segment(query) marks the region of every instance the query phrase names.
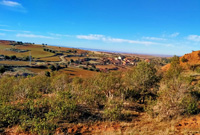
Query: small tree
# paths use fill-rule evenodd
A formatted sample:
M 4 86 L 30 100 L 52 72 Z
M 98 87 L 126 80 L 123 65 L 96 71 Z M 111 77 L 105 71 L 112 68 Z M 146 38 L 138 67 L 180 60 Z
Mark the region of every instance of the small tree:
M 3 57 L 6 59 L 10 59 L 10 57 L 6 55 Z
M 193 114 L 197 112 L 198 110 L 197 106 L 198 106 L 197 98 L 193 94 L 192 96 L 191 91 L 194 91 L 193 87 L 191 87 L 191 79 L 193 78 L 188 77 L 184 77 L 186 76 L 182 74 L 182 69 L 179 62 L 179 58 L 176 56 L 174 56 L 171 61 L 171 65 L 170 68 L 165 74 L 160 84 L 159 97 L 157 98 L 157 102 L 153 105 L 152 103 L 152 111 L 153 116 L 159 116 L 157 117 L 161 119 L 159 120 L 168 120 L 183 114 L 185 113 L 189 114 Z
M 0 66 L 0 73 L 4 73 L 6 70 L 4 66 Z
M 156 74 L 157 71 L 156 70 L 151 64 L 144 62 L 139 62 L 137 66 L 131 71 L 127 74 L 127 78 L 126 79 L 128 90 L 131 90 L 135 92 L 133 93 L 138 93 L 140 98 L 140 103 L 144 103 L 146 97 L 155 97 L 157 92 L 158 88 L 159 77 Z
M 74 61 L 75 60 L 71 59 L 70 62 L 73 63 Z
M 96 67 L 93 63 L 92 66 L 91 64 L 92 68 L 96 69 Z
M 68 68 L 68 65 L 66 64 L 64 64 L 65 68 Z
M 55 71 L 56 69 L 57 68 L 53 65 L 51 65 L 50 64 L 49 69 L 51 69 L 51 71 Z
M 47 77 L 50 77 L 50 72 L 48 71 L 46 71 L 45 74 Z
M 167 73 L 166 74 L 165 78 L 169 79 L 173 79 L 178 77 L 181 73 L 183 69 L 182 68 L 180 65 L 180 61 L 178 56 L 175 56 L 171 58 L 171 64 L 169 69 Z
M 15 60 L 17 57 L 14 55 L 13 54 L 10 58 L 10 59 Z
M 61 68 L 59 64 L 56 64 L 55 67 L 57 71 Z
M 188 61 L 184 56 L 181 60 L 183 63 Z

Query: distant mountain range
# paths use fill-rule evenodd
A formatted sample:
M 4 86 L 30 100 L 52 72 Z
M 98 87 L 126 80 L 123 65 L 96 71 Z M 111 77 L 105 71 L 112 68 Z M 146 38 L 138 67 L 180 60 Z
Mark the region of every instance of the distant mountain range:
M 134 53 L 119 51 L 115 51 L 100 49 L 89 48 L 79 47 L 73 47 L 69 46 L 55 45 L 49 45 L 52 46 L 58 46 L 72 48 L 80 49 L 85 50 L 92 51 L 105 52 L 110 53 L 108 52 L 113 53 L 128 54 L 143 55 L 151 56 L 160 57 L 173 57 L 173 55 L 169 55 L 159 54 L 150 54 L 138 53 Z
M 119 51 L 115 51 L 100 49 L 94 49 L 90 48 L 78 47 L 79 49 L 93 51 L 105 52 L 116 53 L 130 54 L 142 55 L 146 55 L 160 57 L 173 57 L 173 55 L 169 55 L 157 54 L 150 54 L 138 53 L 134 53 Z

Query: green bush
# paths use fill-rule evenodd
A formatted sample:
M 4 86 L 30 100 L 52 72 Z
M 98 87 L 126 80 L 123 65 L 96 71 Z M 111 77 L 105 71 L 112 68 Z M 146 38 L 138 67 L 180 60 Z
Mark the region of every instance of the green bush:
M 200 67 L 198 67 L 195 69 L 197 73 L 200 73 Z
M 197 100 L 193 97 L 191 96 L 187 96 L 189 97 L 185 97 L 182 101 L 182 103 L 185 109 L 185 113 L 190 114 L 196 114 L 198 111 L 198 104 Z
M 0 73 L 4 73 L 6 70 L 4 66 L 0 66 Z
M 14 106 L 5 104 L 1 104 L 0 107 L 0 127 L 5 127 L 12 126 L 18 123 L 19 122 L 20 110 L 19 110 Z
M 59 74 L 61 75 L 52 76 L 51 84 L 50 85 L 52 89 L 52 90 L 57 91 L 63 91 L 69 88 L 68 87 L 68 86 L 71 81 L 70 77 L 68 75 L 64 74 Z
M 23 131 L 28 131 L 32 133 L 32 134 L 36 134 L 35 133 L 39 135 L 48 134 L 52 134 L 54 133 L 57 126 L 57 125 L 52 122 L 47 121 L 49 120 L 38 118 L 33 118 L 32 120 L 28 120 L 22 123 L 20 126 Z
M 35 103 L 33 100 L 29 100 L 25 103 L 21 104 L 22 107 L 23 105 L 23 109 L 21 110 L 21 114 L 19 118 L 20 119 L 20 123 L 19 124 L 22 130 L 32 132 L 30 133 L 45 134 L 53 134 L 55 131 L 57 124 L 57 123 L 50 115 L 54 106 L 51 105 L 51 100 L 50 100 L 46 98 L 45 99 L 37 100 Z
M 111 101 L 111 102 L 107 104 L 104 110 L 104 118 L 107 119 L 114 121 L 115 120 L 120 120 L 122 117 L 122 107 L 123 109 L 122 103 L 121 103 L 117 101 L 118 102 Z
M 181 60 L 183 63 L 189 61 L 184 57 L 183 56 Z
M 18 58 L 14 55 L 10 56 L 11 61 L 12 60 L 16 60 L 14 59 Z
M 18 84 L 18 79 L 14 77 L 4 76 L 1 78 L 0 79 L 0 102 L 9 102 L 13 101 L 14 93 L 14 86 Z
M 45 71 L 45 76 L 50 77 L 50 72 L 49 71 Z
M 158 73 L 157 72 L 153 65 L 150 64 L 146 62 L 139 62 L 138 65 L 128 72 L 125 77 L 124 80 L 126 84 L 126 89 L 130 91 L 131 90 L 135 91 L 136 92 L 128 93 L 133 94 L 132 97 L 134 97 L 136 93 L 138 97 L 139 94 L 140 96 L 139 101 L 141 102 L 139 103 L 144 103 L 148 96 L 149 97 L 155 97 L 157 93 L 158 88 L 159 78 L 156 73 Z M 129 96 L 131 97 L 131 95 Z
M 51 65 L 50 64 L 49 69 L 51 69 L 51 71 L 55 71 L 56 69 L 57 68 L 53 65 Z

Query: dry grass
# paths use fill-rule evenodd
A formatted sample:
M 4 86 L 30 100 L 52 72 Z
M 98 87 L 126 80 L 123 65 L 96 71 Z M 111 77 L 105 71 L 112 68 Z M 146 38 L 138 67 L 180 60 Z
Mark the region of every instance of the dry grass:
M 38 60 L 48 61 L 52 62 L 56 62 L 60 61 L 60 58 L 58 56 L 54 56 L 52 57 L 41 58 Z
M 0 61 L 0 64 L 13 65 L 19 65 L 24 66 L 29 65 L 29 62 L 25 61 Z
M 177 124 L 178 119 L 176 120 L 161 122 L 156 119 L 153 119 L 146 114 L 144 112 L 139 118 L 134 121 L 134 126 L 126 129 L 124 132 L 124 134 L 135 135 L 173 135 L 177 134 L 177 130 L 175 128 L 176 122 Z
M 74 68 L 70 67 L 68 68 L 62 69 L 57 72 L 61 73 L 65 73 L 68 74 L 73 77 L 83 77 L 84 78 L 93 76 L 97 74 L 98 74 L 98 72 L 85 70 L 78 68 Z
M 74 50 L 78 51 L 76 52 L 80 54 L 81 53 L 89 52 L 84 50 L 72 48 L 63 47 L 55 46 L 47 46 L 47 48 L 59 51 L 66 51 L 70 50 Z
M 98 74 L 98 72 L 85 70 L 79 68 L 69 67 L 70 68 L 59 69 L 61 70 L 57 71 L 57 74 L 67 74 L 71 76 L 72 77 L 80 77 L 84 78 L 91 77 L 97 74 Z M 33 68 L 32 68 L 28 68 L 26 69 L 34 73 L 38 73 L 46 71 L 50 71 L 50 69 Z
M 32 57 L 39 58 L 53 56 L 54 54 L 43 50 L 43 47 L 40 45 L 28 45 L 24 46 L 20 45 L 22 46 L 16 46 L 17 49 L 28 50 L 32 51 L 31 52 Z M 23 53 L 26 54 L 28 57 L 29 53 L 29 52 L 25 52 L 27 53 Z
M 48 52 L 44 51 L 42 46 L 40 45 L 18 45 L 14 46 L 10 45 L 0 44 L 0 54 L 5 55 L 11 56 L 12 55 L 16 55 L 18 57 L 22 57 L 29 56 L 29 51 L 28 52 L 20 53 L 12 51 L 7 51 L 4 49 L 9 48 L 13 48 L 17 49 L 26 50 L 30 50 L 31 52 L 32 57 L 39 58 L 52 56 L 55 54 Z
M 66 60 L 69 61 L 72 59 L 75 61 L 75 60 L 87 58 L 85 57 L 65 57 Z
M 45 69 L 37 68 L 28 68 L 26 69 L 34 73 L 38 73 L 46 71 L 51 71 L 49 69 Z
M 111 69 L 117 67 L 114 65 L 97 65 L 96 68 L 100 68 L 103 69 L 108 68 L 106 69 Z

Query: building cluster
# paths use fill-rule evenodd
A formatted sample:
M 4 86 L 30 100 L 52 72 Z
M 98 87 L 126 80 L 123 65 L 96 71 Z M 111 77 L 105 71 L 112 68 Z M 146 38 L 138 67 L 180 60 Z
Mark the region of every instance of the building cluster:
M 102 58 L 101 60 L 104 66 L 105 65 L 111 64 L 118 65 L 134 65 L 132 66 L 136 65 L 136 63 L 140 61 L 140 58 L 136 57 L 131 57 L 119 56 L 117 57 L 111 57 L 113 58 L 110 57 L 106 58 Z

